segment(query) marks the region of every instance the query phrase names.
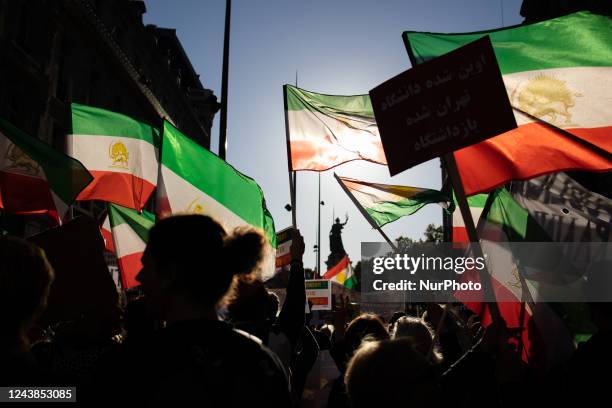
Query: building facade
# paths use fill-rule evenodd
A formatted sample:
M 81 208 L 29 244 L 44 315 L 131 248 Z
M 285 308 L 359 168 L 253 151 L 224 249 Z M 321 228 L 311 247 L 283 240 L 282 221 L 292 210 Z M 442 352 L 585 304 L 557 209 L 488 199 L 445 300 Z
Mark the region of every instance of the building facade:
M 70 103 L 74 102 L 98 107 L 122 113 L 155 126 L 160 126 L 162 117 L 167 119 L 204 147 L 210 148 L 210 132 L 214 116 L 220 106 L 212 91 L 204 87 L 173 29 L 144 24 L 145 2 L 133 0 L 0 0 L 0 116 L 29 133 L 64 151 L 66 136 L 70 131 Z M 84 203 L 81 207 L 85 209 L 95 210 L 95 205 Z

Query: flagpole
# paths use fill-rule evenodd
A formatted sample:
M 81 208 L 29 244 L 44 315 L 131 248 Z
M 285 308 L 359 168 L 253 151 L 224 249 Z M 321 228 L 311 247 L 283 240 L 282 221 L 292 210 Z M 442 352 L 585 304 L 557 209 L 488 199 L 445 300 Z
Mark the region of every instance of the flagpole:
M 223 63 L 222 74 L 221 106 L 219 137 L 219 148 L 218 146 L 219 157 L 224 160 L 226 159 L 226 139 L 227 117 L 228 81 L 229 59 L 230 26 L 231 14 L 231 0 L 226 0 L 225 28 L 224 33 Z
M 354 197 L 342 182 L 335 172 L 334 176 L 342 188 L 361 213 L 366 219 L 374 229 L 376 229 L 395 252 L 399 251 L 397 247 L 384 232 L 376 223 L 367 212 L 361 205 Z
M 471 247 L 474 252 L 476 257 L 484 258 L 480 245 L 480 241 L 468 203 L 460 176 L 458 171 L 453 152 L 443 155 L 443 161 L 447 170 L 464 222 L 470 242 L 478 244 Z M 487 299 L 495 299 L 494 292 L 492 286 L 492 280 L 485 265 L 485 268 L 479 271 L 481 283 Z M 498 305 L 494 300 L 487 303 L 493 321 L 497 321 L 501 320 L 501 316 Z
M 318 213 L 317 236 L 317 274 L 320 279 L 321 273 L 321 243 L 321 172 L 318 172 Z
M 287 89 L 287 85 L 283 85 L 283 97 L 284 101 L 285 121 L 286 143 L 289 181 L 291 206 L 292 216 L 292 224 L 293 228 L 297 228 L 296 215 L 296 185 L 297 181 L 296 172 L 292 168 L 291 152 L 289 135 L 288 116 Z

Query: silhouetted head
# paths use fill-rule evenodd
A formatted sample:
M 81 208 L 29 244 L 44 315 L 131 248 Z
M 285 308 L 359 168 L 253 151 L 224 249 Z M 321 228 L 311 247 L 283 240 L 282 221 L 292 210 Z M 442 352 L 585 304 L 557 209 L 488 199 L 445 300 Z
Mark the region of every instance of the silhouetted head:
M 367 337 L 373 340 L 384 340 L 389 338 L 389 335 L 385 325 L 379 317 L 373 314 L 364 313 L 352 320 L 349 324 L 346 330 L 345 337 L 347 345 L 350 349 L 351 353 L 360 346 L 361 342 Z
M 276 294 L 267 290 L 261 280 L 251 279 L 247 277 L 241 277 L 237 280 L 237 284 L 227 307 L 230 319 L 235 322 L 261 322 L 275 319 L 279 308 L 279 300 Z
M 36 317 L 45 309 L 51 283 L 54 276 L 53 270 L 48 261 L 43 250 L 33 244 L 18 238 L 5 236 L 0 238 L 0 320 L 4 334 L 14 339 L 25 341 L 24 334 Z
M 437 378 L 433 367 L 424 356 L 412 349 L 408 339 L 364 342 L 351 359 L 346 370 L 345 381 L 350 402 L 353 408 L 370 407 L 433 407 L 438 406 L 437 385 Z
M 238 229 L 229 235 L 218 222 L 207 216 L 201 215 L 176 215 L 161 220 L 151 229 L 146 249 L 142 258 L 143 268 L 137 276 L 150 303 L 158 313 L 163 314 L 169 300 L 183 298 L 204 308 L 214 309 L 222 300 L 229 291 L 235 276 L 253 272 L 263 257 L 265 245 L 265 237 L 259 232 L 253 229 Z
M 427 358 L 432 347 L 434 337 L 434 333 L 430 326 L 421 318 L 407 316 L 403 316 L 397 320 L 393 327 L 393 338 L 396 339 L 403 338 L 410 342 L 411 347 Z M 432 353 L 432 362 L 437 364 L 441 362 L 442 356 L 434 346 Z

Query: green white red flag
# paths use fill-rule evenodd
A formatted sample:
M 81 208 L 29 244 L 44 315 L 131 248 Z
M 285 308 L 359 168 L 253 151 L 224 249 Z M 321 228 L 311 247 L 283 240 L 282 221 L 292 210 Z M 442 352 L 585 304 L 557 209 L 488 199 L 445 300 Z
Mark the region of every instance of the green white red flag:
M 321 94 L 304 90 L 290 85 L 285 85 L 284 90 L 288 145 L 292 170 L 304 170 L 323 171 L 349 161 L 364 160 L 381 164 L 387 164 L 370 100 L 369 95 L 342 96 Z
M 267 238 L 270 246 L 267 257 L 261 267 L 263 278 L 273 277 L 275 269 L 276 236 L 273 219 L 266 206 L 263 192 L 257 183 L 252 179 L 239 172 L 226 162 L 190 139 L 169 123 L 164 122 L 162 153 L 160 171 L 160 184 L 157 191 L 158 215 L 162 217 L 178 213 L 195 213 L 207 215 L 220 222 L 229 232 L 238 227 L 251 226 L 260 229 Z
M 119 268 L 122 287 L 124 289 L 129 289 L 139 285 L 136 276 L 142 268 L 141 258 L 147 245 L 149 231 L 155 223 L 155 215 L 143 210 L 140 214 L 135 210 L 113 204 L 108 204 L 108 211 L 112 232 L 112 236 L 117 258 L 117 263 Z
M 121 114 L 98 108 L 72 103 L 72 132 L 67 139 L 67 151 L 69 155 L 81 161 L 94 177 L 94 181 L 78 195 L 78 200 L 102 200 L 138 210 L 142 209 L 155 189 L 158 175 L 158 131 L 152 127 Z
M 92 176 L 80 162 L 59 152 L 40 140 L 25 133 L 0 117 L 0 208 L 9 213 L 18 214 L 48 214 L 60 223 L 76 196 L 92 181 Z
M 461 34 L 448 34 L 405 32 L 404 37 L 413 64 L 417 64 L 444 54 L 486 35 L 490 37 L 517 122 L 518 128 L 455 152 L 455 156 L 466 194 L 471 195 L 487 191 L 513 180 L 523 180 L 549 173 L 573 169 L 580 169 L 599 172 L 612 170 L 612 112 L 609 108 L 612 92 L 612 18 L 587 12 L 579 12 L 570 15 L 536 23 L 485 32 Z M 580 141 L 559 132 L 556 128 L 569 132 Z

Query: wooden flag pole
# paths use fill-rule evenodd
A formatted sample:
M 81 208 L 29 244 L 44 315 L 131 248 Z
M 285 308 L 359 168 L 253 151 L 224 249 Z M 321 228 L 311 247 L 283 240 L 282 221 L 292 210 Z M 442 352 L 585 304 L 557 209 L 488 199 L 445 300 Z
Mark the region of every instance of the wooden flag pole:
M 334 176 L 342 188 L 351 200 L 374 229 L 376 229 L 395 252 L 399 251 L 397 247 L 384 232 L 376 223 L 367 212 L 361 205 L 354 197 L 342 182 L 335 172 Z
M 443 161 L 451 181 L 452 187 L 455 193 L 458 205 L 459 206 L 470 242 L 479 244 L 471 246 L 476 257 L 483 257 L 482 247 L 479 245 L 480 241 L 465 193 L 455 160 L 453 153 L 444 154 Z M 491 299 L 495 299 L 491 278 L 485 265 L 484 269 L 480 270 L 480 279 L 486 298 Z M 499 321 L 501 318 L 498 305 L 495 301 L 487 302 L 487 305 L 491 314 L 493 321 Z

